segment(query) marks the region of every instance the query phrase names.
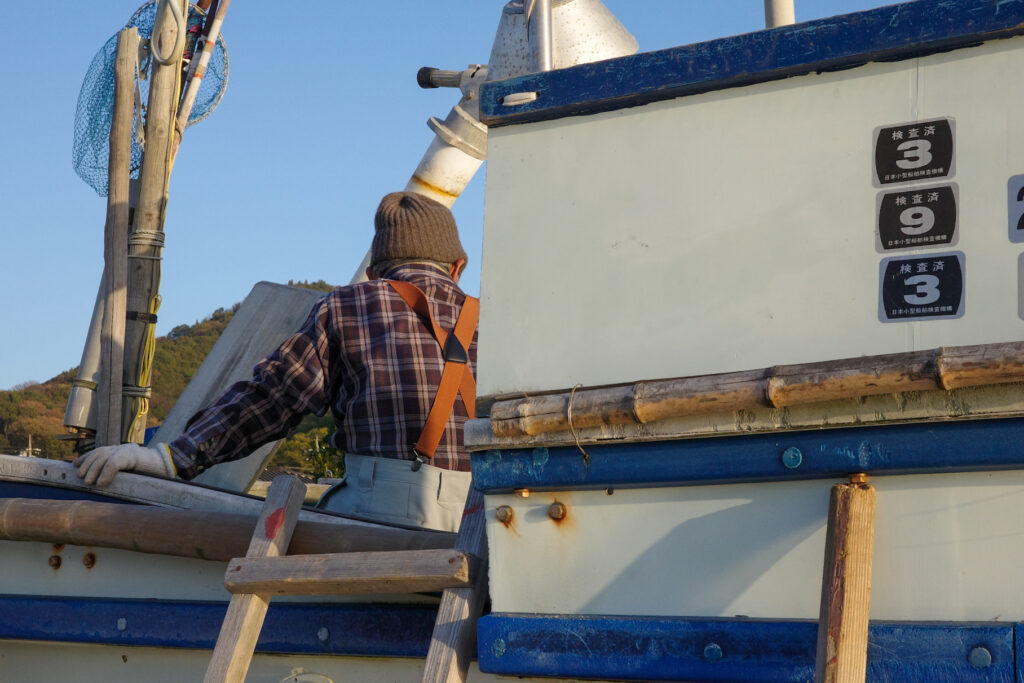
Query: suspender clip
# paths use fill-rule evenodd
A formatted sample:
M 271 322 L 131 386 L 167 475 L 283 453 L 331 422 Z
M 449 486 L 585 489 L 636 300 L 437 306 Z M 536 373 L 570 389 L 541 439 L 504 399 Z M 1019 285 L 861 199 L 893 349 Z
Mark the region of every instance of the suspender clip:
M 411 464 L 411 469 L 414 473 L 420 470 L 423 464 L 428 462 L 428 457 L 420 453 L 419 453 L 414 447 L 412 451 L 415 458 Z

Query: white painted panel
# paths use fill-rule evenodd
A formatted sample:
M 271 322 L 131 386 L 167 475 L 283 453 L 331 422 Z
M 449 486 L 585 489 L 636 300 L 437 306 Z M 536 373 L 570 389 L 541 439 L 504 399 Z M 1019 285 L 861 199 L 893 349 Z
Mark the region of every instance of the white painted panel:
M 583 614 L 787 618 L 818 618 L 826 520 L 831 480 L 636 490 L 533 494 L 525 500 L 512 495 L 487 497 L 491 595 L 494 611 Z M 1019 568 L 1024 562 L 1024 472 L 1000 472 L 871 478 L 877 492 L 874 568 L 871 595 L 871 617 L 882 620 L 1024 620 L 1024 588 L 1019 579 Z M 555 498 L 567 504 L 570 513 L 560 525 L 547 518 L 546 508 Z M 512 505 L 515 519 L 508 529 L 494 518 L 497 505 Z
M 0 659 L 3 663 L 3 681 L 75 681 L 79 683 L 109 683 L 113 681 L 145 681 L 149 683 L 177 683 L 202 680 L 211 656 L 209 650 L 163 649 L 148 647 L 131 647 L 25 641 L 0 641 Z M 256 654 L 245 679 L 247 683 L 279 683 L 295 680 L 311 683 L 340 683 L 344 682 L 377 683 L 420 682 L 423 675 L 423 660 L 408 658 L 375 658 Z M 471 682 L 500 680 L 494 676 L 481 673 L 473 661 L 467 679 Z M 523 678 L 517 680 L 536 681 L 540 679 Z
M 484 242 L 479 377 L 481 395 L 722 372 L 955 345 L 1017 340 L 1024 334 L 1024 323 L 1018 315 L 1017 248 L 1007 236 L 1007 181 L 1024 170 L 1024 90 L 1014 86 L 1024 69 L 1024 37 L 928 57 L 731 89 L 597 115 L 500 128 L 490 133 Z M 956 130 L 956 174 L 960 203 L 960 238 L 954 248 L 915 249 L 901 254 L 964 252 L 966 259 L 966 312 L 960 319 L 893 323 L 879 322 L 879 265 L 886 255 L 876 251 L 876 188 L 873 184 L 873 134 L 876 127 L 953 116 Z

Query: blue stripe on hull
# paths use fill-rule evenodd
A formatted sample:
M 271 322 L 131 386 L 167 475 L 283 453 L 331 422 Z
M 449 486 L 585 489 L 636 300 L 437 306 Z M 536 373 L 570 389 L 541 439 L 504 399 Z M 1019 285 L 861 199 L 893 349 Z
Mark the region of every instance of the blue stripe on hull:
M 817 622 L 734 619 L 709 619 L 503 614 L 492 614 L 481 619 L 479 627 L 479 663 L 482 671 L 495 674 L 624 680 L 691 681 L 814 681 Z M 947 623 L 873 622 L 870 626 L 867 681 L 931 682 L 1015 681 L 1015 625 L 995 623 Z
M 227 608 L 226 603 L 178 601 L 0 596 L 0 639 L 12 639 L 178 648 L 213 649 Z M 272 602 L 256 648 L 256 652 L 395 657 L 426 657 L 437 607 L 414 605 L 360 604 L 301 604 Z
M 485 84 L 481 90 L 481 119 L 490 127 L 608 111 L 657 101 L 815 72 L 849 68 L 873 61 L 906 59 L 1024 33 L 1024 0 L 921 0 L 721 39 Z M 501 101 L 507 95 L 522 92 L 538 92 L 536 101 L 506 108 Z
M 1024 418 L 996 420 L 924 423 L 667 441 L 586 446 L 589 457 L 586 461 L 576 447 L 543 448 L 473 453 L 472 458 L 474 486 L 487 493 L 507 493 L 516 489 L 559 490 L 695 485 L 845 477 L 849 473 L 888 474 L 934 473 L 1024 469 Z

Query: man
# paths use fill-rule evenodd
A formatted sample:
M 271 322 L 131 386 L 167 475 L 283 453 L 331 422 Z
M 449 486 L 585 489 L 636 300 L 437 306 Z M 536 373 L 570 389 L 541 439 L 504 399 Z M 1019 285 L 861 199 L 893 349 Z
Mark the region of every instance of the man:
M 190 479 L 215 464 L 246 456 L 264 443 L 283 438 L 310 412 L 321 416 L 330 408 L 335 419 L 334 445 L 346 453 L 346 484 L 325 496 L 326 508 L 382 521 L 453 531 L 458 528 L 469 483 L 469 460 L 462 443 L 463 425 L 475 403 L 476 317 L 478 302 L 456 286 L 467 259 L 449 209 L 419 194 L 403 192 L 385 195 L 377 211 L 367 282 L 337 289 L 317 302 L 301 329 L 255 367 L 252 380 L 235 384 L 211 405 L 194 415 L 176 441 L 147 448 L 132 444 L 99 448 L 76 459 L 79 476 L 90 484 L 108 485 L 118 471 L 129 470 L 160 476 Z

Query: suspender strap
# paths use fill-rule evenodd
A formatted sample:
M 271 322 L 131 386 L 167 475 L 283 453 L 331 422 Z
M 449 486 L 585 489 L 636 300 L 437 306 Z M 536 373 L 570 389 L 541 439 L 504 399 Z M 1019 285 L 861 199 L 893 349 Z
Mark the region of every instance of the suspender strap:
M 388 280 L 388 283 L 410 308 L 414 310 L 429 325 L 435 339 L 441 348 L 445 362 L 441 379 L 425 424 L 414 449 L 417 460 L 412 469 L 419 469 L 419 464 L 432 457 L 443 435 L 445 428 L 452 413 L 457 395 L 461 393 L 469 418 L 475 418 L 476 384 L 468 365 L 469 358 L 468 353 L 477 325 L 479 314 L 479 300 L 467 295 L 453 331 L 450 335 L 435 321 L 430 311 L 426 295 L 416 286 L 408 282 Z

